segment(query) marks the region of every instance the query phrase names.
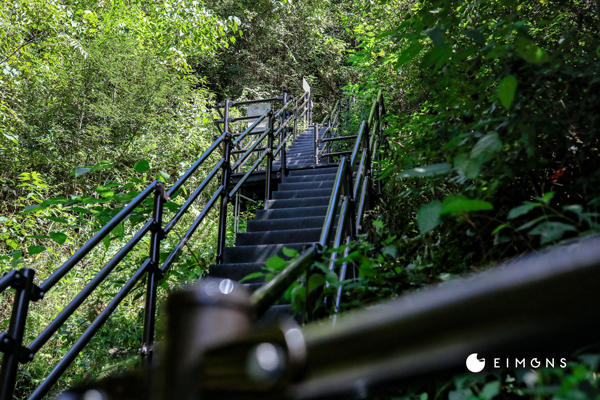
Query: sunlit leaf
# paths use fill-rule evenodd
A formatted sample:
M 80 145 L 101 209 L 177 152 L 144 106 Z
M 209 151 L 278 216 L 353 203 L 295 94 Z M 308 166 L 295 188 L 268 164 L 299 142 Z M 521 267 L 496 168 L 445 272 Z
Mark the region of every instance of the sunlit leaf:
M 46 248 L 42 246 L 29 246 L 28 249 L 28 253 L 30 256 L 41 253 L 42 252 L 46 250 Z
M 148 171 L 150 169 L 149 162 L 145 160 L 140 160 L 142 161 L 139 161 L 134 164 L 134 170 L 141 173 Z
M 52 232 L 48 234 L 52 240 L 61 245 L 64 244 L 67 238 L 67 235 L 61 232 Z

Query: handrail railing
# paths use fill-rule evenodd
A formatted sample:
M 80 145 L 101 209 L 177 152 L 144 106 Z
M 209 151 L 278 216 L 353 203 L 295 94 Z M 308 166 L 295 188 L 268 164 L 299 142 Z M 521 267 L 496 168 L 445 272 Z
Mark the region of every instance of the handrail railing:
M 468 276 L 438 285 L 433 285 L 374 306 L 340 315 L 336 324 L 313 323 L 300 327 L 290 321 L 252 328 L 254 306 L 264 308 L 262 299 L 275 292 L 263 290 L 260 296 L 248 298 L 237 284 L 227 280 L 202 281 L 195 287 L 173 294 L 169 301 L 168 357 L 155 377 L 137 375 L 127 384 L 144 398 L 156 398 L 156 393 L 148 390 L 150 379 L 160 380 L 167 389 L 157 399 L 164 400 L 173 398 L 173 391 L 183 400 L 202 399 L 239 399 L 272 398 L 291 400 L 311 400 L 337 398 L 363 398 L 377 395 L 379 389 L 393 389 L 432 378 L 448 378 L 449 374 L 466 374 L 465 359 L 475 352 L 478 358 L 501 360 L 500 369 L 505 367 L 504 360 L 512 360 L 510 368 L 522 368 L 525 358 L 540 367 L 540 357 L 552 363 L 571 363 L 571 356 L 595 344 L 600 323 L 597 318 L 597 295 L 600 288 L 600 236 L 590 235 L 550 249 L 530 253 Z M 123 376 L 74 388 L 65 395 L 64 399 L 85 400 L 90 390 L 108 400 L 122 399 L 113 382 L 123 383 Z M 198 292 L 204 295 L 192 306 L 182 310 L 181 304 Z M 307 264 L 315 252 L 309 249 L 292 264 Z M 282 274 L 271 286 L 284 285 L 294 280 Z M 484 372 L 498 370 L 497 362 L 486 362 Z M 165 371 L 175 371 L 177 382 L 171 382 Z M 220 286 L 228 287 L 228 295 L 213 289 Z
M 146 276 L 146 292 L 141 356 L 144 364 L 149 364 L 152 359 L 155 325 L 156 301 L 158 282 L 177 258 L 183 248 L 219 199 L 220 203 L 219 228 L 216 256 L 217 262 L 221 262 L 225 244 L 227 208 L 230 199 L 263 161 L 267 159 L 265 170 L 265 201 L 270 198 L 274 156 L 279 156 L 281 160 L 281 171 L 285 172 L 285 151 L 287 140 L 295 136 L 299 121 L 308 122 L 311 112 L 310 93 L 306 92 L 296 99 L 284 93 L 282 97 L 234 102 L 227 101 L 216 106 L 222 118 L 216 124 L 223 124 L 222 132 L 213 143 L 167 191 L 161 181 L 153 181 L 133 199 L 77 251 L 42 283 L 38 287 L 33 280 L 35 271 L 28 268 L 11 271 L 0 278 L 0 293 L 12 286 L 16 290 L 8 332 L 0 333 L 0 350 L 4 353 L 0 375 L 0 400 L 11 400 L 14 393 L 18 364 L 29 362 L 67 320 L 146 235 L 150 235 L 150 254 L 66 354 L 30 396 L 28 400 L 37 400 L 46 395 L 51 388 L 126 296 L 141 279 Z M 43 330 L 28 346 L 23 343 L 26 322 L 30 303 L 41 299 L 49 291 L 106 237 L 152 195 L 154 199 L 152 215 Z M 212 193 L 210 199 L 160 266 L 161 243 L 173 229 L 218 174 L 221 170 L 221 183 Z M 213 165 L 211 170 L 166 224 L 162 224 L 165 204 L 214 153 L 219 146 L 223 149 L 222 157 Z M 232 108 L 251 104 L 281 102 L 282 106 L 276 110 L 270 110 L 260 115 L 231 117 L 230 112 Z M 256 152 L 262 152 L 230 191 L 232 172 L 243 167 Z M 254 135 L 256 128 L 266 120 L 268 127 L 249 143 L 243 152 L 233 152 L 234 146 L 241 146 L 245 140 Z M 232 124 L 254 120 L 237 135 L 232 132 Z M 242 154 L 232 164 L 232 158 L 238 154 Z M 259 146 L 266 140 L 266 145 Z
M 360 125 L 357 135 L 339 137 L 348 140 L 354 139 L 352 150 L 345 152 L 339 163 L 332 189 L 319 240 L 316 245 L 306 250 L 268 283 L 256 291 L 251 297 L 259 315 L 267 309 L 270 301 L 278 299 L 289 286 L 294 281 L 307 272 L 307 268 L 322 254 L 322 248 L 330 246 L 335 249 L 340 247 L 344 243 L 348 243 L 360 232 L 360 224 L 365 207 L 371 181 L 372 166 L 371 161 L 371 155 L 377 151 L 378 140 L 370 139 L 380 135 L 384 107 L 382 90 L 378 92 L 371 108 L 370 117 L 371 123 L 363 120 Z M 334 303 L 334 314 L 338 311 L 342 290 L 338 289 Z M 344 261 L 340 268 L 339 277 L 341 281 L 345 278 L 348 264 Z M 332 271 L 336 267 L 337 252 L 333 252 L 330 257 L 329 266 Z M 323 122 L 330 120 L 333 113 L 339 114 L 339 101 Z M 356 177 L 352 177 L 358 158 L 358 154 L 361 154 Z M 318 125 L 315 123 L 315 137 L 317 137 Z M 330 240 L 335 227 L 334 241 Z M 337 216 L 337 228 L 335 225 Z M 334 115 L 333 120 L 338 118 Z

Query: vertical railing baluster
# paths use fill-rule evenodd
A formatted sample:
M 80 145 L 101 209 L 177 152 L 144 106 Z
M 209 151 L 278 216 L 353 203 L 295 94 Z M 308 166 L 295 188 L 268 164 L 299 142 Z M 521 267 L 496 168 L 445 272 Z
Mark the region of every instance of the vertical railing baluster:
M 284 143 L 287 135 L 288 128 L 283 126 L 281 130 L 280 128 L 279 145 L 281 146 L 280 167 L 281 181 L 285 180 L 286 162 L 287 159 L 286 154 L 286 147 Z M 282 126 L 287 119 L 288 110 L 285 110 L 282 114 L 281 121 Z M 287 104 L 288 95 L 285 91 L 283 94 L 283 107 Z
M 354 182 L 353 181 L 353 170 L 354 166 L 350 166 L 346 171 L 345 182 L 345 195 L 348 200 L 348 213 L 350 217 L 348 221 L 349 236 L 354 239 L 354 235 L 356 224 L 356 216 L 355 199 L 353 195 Z
M 145 311 L 143 335 L 141 355 L 143 364 L 149 367 L 152 362 L 155 326 L 156 308 L 157 286 L 162 274 L 159 268 L 160 258 L 160 246 L 161 242 L 164 237 L 164 233 L 162 225 L 165 197 L 164 182 L 158 182 L 155 190 L 153 208 L 150 249 L 150 263 L 148 266 L 145 303 Z
M 0 400 L 11 400 L 14 392 L 19 361 L 19 352 L 21 351 L 29 305 L 31 300 L 33 287 L 34 270 L 27 268 L 23 268 L 16 273 L 13 281 L 16 291 L 7 335 L 3 335 L 3 345 L 6 349 L 3 357 L 0 378 L 1 376 Z
M 267 208 L 267 201 L 271 199 L 272 188 L 271 183 L 272 170 L 273 158 L 273 145 L 274 137 L 273 133 L 274 125 L 273 111 L 271 110 L 268 117 L 268 127 L 267 150 L 267 164 L 265 170 L 265 208 Z
M 229 200 L 228 191 L 231 175 L 231 167 L 230 163 L 231 155 L 232 136 L 229 130 L 229 100 L 226 100 L 225 104 L 224 131 L 226 135 L 224 139 L 222 175 L 222 184 L 223 188 L 221 196 L 220 205 L 219 224 L 216 261 L 218 265 L 223 263 L 223 257 L 226 241 L 227 225 L 227 209 Z
M 282 183 L 286 180 L 287 170 L 287 162 L 286 147 L 286 143 L 283 143 L 281 151 L 282 151 L 281 156 L 281 161 L 280 159 L 281 164 L 280 169 L 281 174 L 281 178 L 280 182 Z
M 296 96 L 294 106 L 294 119 L 293 134 L 295 140 L 297 136 L 297 131 L 298 113 L 298 100 Z
M 313 143 L 314 157 L 315 165 L 319 163 L 318 149 L 319 133 L 319 124 L 315 122 L 314 126 L 313 127 Z

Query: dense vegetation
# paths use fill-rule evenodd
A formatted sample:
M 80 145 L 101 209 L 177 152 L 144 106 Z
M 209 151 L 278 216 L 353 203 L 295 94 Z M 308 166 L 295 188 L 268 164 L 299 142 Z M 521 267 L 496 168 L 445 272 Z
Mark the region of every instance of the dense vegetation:
M 594 1 L 501 0 L 417 2 L 409 0 L 349 1 L 170 1 L 24 0 L 0 5 L 0 261 L 0 273 L 19 266 L 33 267 L 42 280 L 152 178 L 171 182 L 213 141 L 211 103 L 226 98 L 252 98 L 289 91 L 297 93 L 302 76 L 313 86 L 317 117 L 343 94 L 357 97 L 348 126 L 350 132 L 365 115 L 376 91 L 383 88 L 387 105 L 386 128 L 387 145 L 383 165 L 384 191 L 369 214 L 364 238 L 352 244 L 361 279 L 346 287 L 346 308 L 359 307 L 484 267 L 511 256 L 599 230 L 600 184 L 599 140 L 600 46 L 600 5 Z M 489 399 L 497 395 L 569 398 L 589 398 L 598 394 L 597 365 L 600 356 L 588 355 L 565 370 L 544 370 L 528 381 L 519 370 L 486 376 L 459 377 L 423 394 L 418 387 L 393 395 L 412 398 Z M 98 377 L 136 362 L 141 328 L 140 286 L 60 381 L 63 387 L 86 377 Z M 18 397 L 27 394 L 99 312 L 147 252 L 147 245 L 128 257 L 116 277 L 88 301 L 86 305 L 20 375 Z M 26 341 L 31 339 L 75 294 L 137 225 L 135 218 L 116 229 L 110 239 L 46 299 L 34 307 Z M 213 258 L 214 222 L 206 224 L 161 288 L 163 297 L 172 286 L 197 278 Z M 7 329 L 10 295 L 2 295 L 0 329 Z

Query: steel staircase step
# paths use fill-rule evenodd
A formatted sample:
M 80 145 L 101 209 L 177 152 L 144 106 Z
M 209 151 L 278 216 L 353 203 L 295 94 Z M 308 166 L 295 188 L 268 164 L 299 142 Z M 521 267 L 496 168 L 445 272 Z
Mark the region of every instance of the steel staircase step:
M 327 205 L 320 206 L 298 207 L 287 208 L 269 209 L 258 210 L 256 213 L 256 220 L 278 219 L 283 218 L 296 218 L 314 216 L 319 216 L 324 217 L 326 213 L 327 209 Z
M 278 191 L 298 190 L 311 189 L 327 189 L 331 191 L 333 187 L 333 180 L 320 181 L 300 182 L 290 182 L 287 180 L 278 185 Z
M 243 245 L 224 248 L 224 263 L 254 263 L 263 262 L 273 255 L 278 255 L 283 258 L 287 258 L 282 253 L 283 246 L 284 247 L 301 251 L 312 244 L 314 242 L 305 242 L 301 243 L 274 244 L 254 245 Z
M 250 274 L 256 272 L 260 272 L 264 266 L 264 263 L 248 262 L 243 262 L 239 263 L 234 263 L 214 264 L 209 266 L 209 270 L 208 277 L 227 278 L 238 281 Z M 263 282 L 264 278 L 256 278 L 248 281 L 249 283 L 256 282 Z
M 236 239 L 236 245 L 280 244 L 306 242 L 313 242 L 318 240 L 321 232 L 321 228 L 306 228 L 304 229 L 272 230 L 268 231 L 250 232 L 238 233 Z
M 292 199 L 280 199 L 268 200 L 266 203 L 266 208 L 270 209 L 277 208 L 282 208 L 303 207 L 328 205 L 329 201 L 329 196 L 321 196 L 317 197 L 312 197 Z
M 322 227 L 325 212 L 323 215 L 306 217 L 290 218 L 282 218 L 260 219 L 251 220 L 247 222 L 247 232 L 256 232 L 274 230 L 300 229 L 313 228 L 318 228 Z

